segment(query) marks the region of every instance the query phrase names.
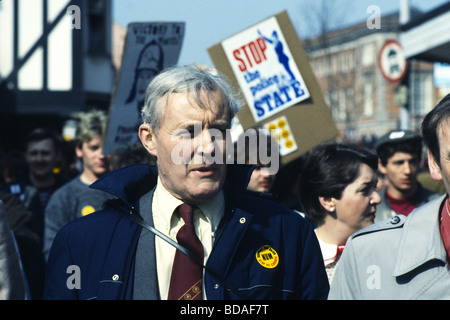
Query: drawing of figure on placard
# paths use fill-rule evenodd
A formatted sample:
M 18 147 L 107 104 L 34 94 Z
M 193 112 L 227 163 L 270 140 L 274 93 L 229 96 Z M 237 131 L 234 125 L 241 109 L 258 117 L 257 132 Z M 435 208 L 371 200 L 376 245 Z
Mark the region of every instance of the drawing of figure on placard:
M 276 55 L 277 53 L 279 63 L 282 64 L 286 71 L 289 75 L 291 77 L 290 81 L 295 80 L 295 76 L 292 71 L 289 64 L 289 57 L 284 53 L 284 49 L 282 41 L 279 38 L 277 31 L 275 29 L 272 33 L 271 38 L 269 38 L 263 35 L 260 30 L 258 30 L 258 34 L 267 42 L 273 45 Z
M 126 104 L 134 103 L 135 101 L 139 117 L 141 109 L 144 104 L 146 89 L 149 83 L 153 78 L 156 75 L 162 70 L 164 58 L 162 48 L 160 44 L 154 40 L 144 46 L 139 55 L 134 74 L 134 79 L 132 87 L 126 102 Z

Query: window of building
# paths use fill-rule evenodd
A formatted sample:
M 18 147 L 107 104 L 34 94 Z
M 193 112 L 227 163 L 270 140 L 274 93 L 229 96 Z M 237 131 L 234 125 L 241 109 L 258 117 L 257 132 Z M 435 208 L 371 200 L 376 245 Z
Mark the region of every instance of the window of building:
M 413 115 L 423 116 L 427 114 L 431 109 L 433 105 L 433 76 L 432 71 L 424 71 L 418 71 L 412 72 L 411 77 L 411 84 L 410 93 L 411 91 L 410 103 L 411 111 Z
M 364 75 L 364 88 L 363 86 L 364 95 L 363 100 L 364 98 L 363 109 L 363 113 L 365 117 L 369 117 L 373 116 L 374 112 L 373 93 L 373 86 L 372 82 L 373 76 L 372 72 L 366 72 Z
M 353 87 L 350 87 L 346 89 L 346 102 L 345 119 L 351 120 L 349 119 L 355 119 L 356 114 L 355 116 L 354 97 L 354 91 Z
M 338 111 L 337 116 L 338 114 L 338 120 L 344 121 L 346 118 L 347 98 L 346 89 L 340 89 L 339 92 L 339 98 Z
M 337 114 L 338 106 L 338 101 L 337 92 L 333 90 L 334 91 L 330 91 L 328 95 L 326 95 L 328 101 L 326 102 L 329 104 L 331 111 L 333 119 L 338 119 L 338 112 Z
M 106 42 L 107 37 L 106 14 L 106 0 L 89 0 L 88 22 L 89 26 L 88 45 L 88 50 L 89 54 L 94 55 L 103 55 L 107 53 Z

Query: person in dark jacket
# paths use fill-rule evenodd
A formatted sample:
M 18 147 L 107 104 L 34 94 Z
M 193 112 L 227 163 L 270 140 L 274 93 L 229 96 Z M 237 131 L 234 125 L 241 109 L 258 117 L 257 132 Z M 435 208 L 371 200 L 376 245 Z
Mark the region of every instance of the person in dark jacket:
M 139 136 L 146 150 L 156 158 L 157 166 L 133 165 L 113 171 L 96 181 L 91 187 L 107 191 L 118 197 L 107 205 L 105 209 L 74 221 L 63 227 L 55 237 L 49 256 L 44 297 L 48 299 L 190 299 L 199 298 L 211 300 L 228 299 L 327 299 L 329 287 L 318 242 L 311 225 L 296 212 L 246 190 L 253 167 L 248 165 L 226 164 L 226 133 L 239 106 L 230 86 L 217 72 L 194 66 L 169 68 L 156 76 L 148 86 L 145 104 L 142 113 L 143 123 L 139 129 Z M 189 258 L 185 263 L 203 268 L 199 281 L 189 288 L 188 294 L 173 298 L 173 286 L 180 286 L 182 281 L 175 281 L 177 260 L 183 254 Z M 182 238 L 176 235 L 192 223 L 184 223 L 185 216 L 182 209 L 187 204 L 193 207 L 193 227 L 196 236 L 201 243 L 200 256 L 190 247 L 181 246 Z
M 32 213 L 20 200 L 20 198 L 16 195 L 0 190 L 0 202 L 2 202 L 4 208 L 8 226 L 11 230 L 16 243 L 22 266 L 25 277 L 24 281 L 26 282 L 30 296 L 27 298 L 36 299 L 41 299 L 43 294 L 45 270 L 45 264 L 41 252 L 40 239 L 38 234 L 36 222 Z
M 0 200 L 0 300 L 22 300 L 27 297 L 26 288 L 27 288 L 25 279 L 21 264 L 21 261 L 14 235 L 9 226 L 6 210 L 2 200 Z

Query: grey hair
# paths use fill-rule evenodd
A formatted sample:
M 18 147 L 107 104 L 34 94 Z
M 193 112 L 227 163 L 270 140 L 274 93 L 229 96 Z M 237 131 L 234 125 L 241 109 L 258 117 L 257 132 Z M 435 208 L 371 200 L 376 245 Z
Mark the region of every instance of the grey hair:
M 178 67 L 171 67 L 156 76 L 150 83 L 147 88 L 145 102 L 141 112 L 142 119 L 145 123 L 149 124 L 155 135 L 160 127 L 168 97 L 173 93 L 188 93 L 194 100 L 197 105 L 203 109 L 209 109 L 202 98 L 202 94 L 209 93 L 217 90 L 221 93 L 224 106 L 228 109 L 230 124 L 232 117 L 236 114 L 240 107 L 241 103 L 238 92 L 234 91 L 230 85 L 218 71 L 203 66 L 193 65 L 189 65 Z

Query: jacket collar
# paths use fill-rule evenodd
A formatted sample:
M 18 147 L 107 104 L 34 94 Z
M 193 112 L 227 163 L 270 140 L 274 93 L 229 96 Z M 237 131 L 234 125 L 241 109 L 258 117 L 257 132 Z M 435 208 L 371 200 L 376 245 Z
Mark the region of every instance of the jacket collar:
M 127 166 L 110 172 L 100 178 L 90 185 L 91 188 L 102 190 L 114 195 L 120 199 L 130 207 L 134 206 L 140 197 L 155 187 L 157 180 L 157 167 L 143 164 L 137 164 L 135 165 Z
M 135 206 L 140 197 L 152 189 L 156 186 L 158 174 L 156 166 L 141 164 L 134 164 L 136 165 L 127 166 L 113 171 L 105 175 L 90 185 L 91 188 L 103 190 L 114 195 L 120 199 L 130 207 Z M 235 164 L 227 166 L 227 175 L 224 187 L 225 193 L 231 193 L 239 199 L 244 194 L 255 166 Z
M 398 254 L 393 273 L 394 276 L 401 276 L 413 270 L 431 260 L 437 259 L 446 263 L 446 251 L 440 233 L 440 214 L 442 206 L 446 198 L 446 194 L 435 200 L 428 203 L 408 215 L 403 227 L 403 232 L 400 241 Z

